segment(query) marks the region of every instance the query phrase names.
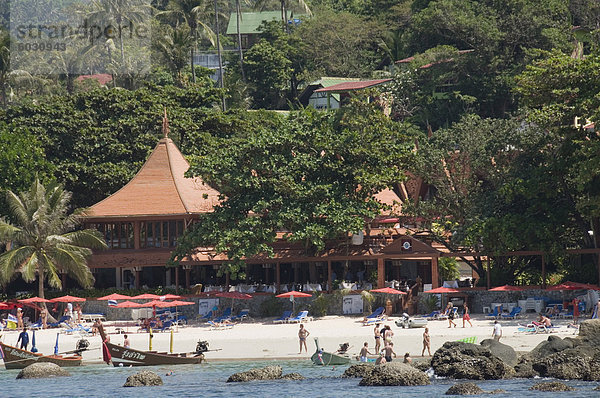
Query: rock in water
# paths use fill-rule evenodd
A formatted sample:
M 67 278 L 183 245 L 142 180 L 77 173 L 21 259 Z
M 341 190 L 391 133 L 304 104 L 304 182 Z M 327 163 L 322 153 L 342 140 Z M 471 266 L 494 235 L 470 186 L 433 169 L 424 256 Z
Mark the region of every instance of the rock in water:
M 486 393 L 479 386 L 473 383 L 460 383 L 452 386 L 446 391 L 445 395 L 476 395 Z
M 15 379 L 47 378 L 50 377 L 56 377 L 71 376 L 68 372 L 59 366 L 53 363 L 45 362 L 39 362 L 30 365 L 21 370 Z
M 130 387 L 153 386 L 158 386 L 163 385 L 163 381 L 159 375 L 153 372 L 149 371 L 141 371 L 136 374 L 131 375 L 127 378 L 126 382 L 123 387 Z
M 341 377 L 346 378 L 362 378 L 369 374 L 375 368 L 375 364 L 363 363 L 358 363 L 360 364 L 355 364 L 351 366 L 343 373 Z
M 529 390 L 535 390 L 549 392 L 569 391 L 573 391 L 576 389 L 560 382 L 542 382 L 536 384 L 529 388 Z
M 492 354 L 503 361 L 506 365 L 515 366 L 517 363 L 518 357 L 516 352 L 511 346 L 501 343 L 494 339 L 486 339 L 481 341 L 480 345 L 489 349 Z
M 514 369 L 492 354 L 488 348 L 478 345 L 460 342 L 447 342 L 434 353 L 431 363 L 436 375 L 460 379 L 483 380 L 490 380 L 501 379 L 511 377 L 514 373 Z
M 579 332 L 579 338 L 590 344 L 596 345 L 600 345 L 600 319 L 589 319 L 591 320 L 586 320 L 580 323 Z
M 294 372 L 292 373 L 286 374 L 281 377 L 280 379 L 283 380 L 305 380 L 305 377 L 298 373 Z
M 423 372 L 409 365 L 398 362 L 391 362 L 376 367 L 360 381 L 359 385 L 364 386 L 406 386 L 427 385 L 431 383 L 427 375 Z
M 267 366 L 263 368 L 256 368 L 243 372 L 236 373 L 232 375 L 228 378 L 227 382 L 245 382 L 255 380 L 271 380 L 280 379 L 282 376 L 282 370 L 281 366 Z

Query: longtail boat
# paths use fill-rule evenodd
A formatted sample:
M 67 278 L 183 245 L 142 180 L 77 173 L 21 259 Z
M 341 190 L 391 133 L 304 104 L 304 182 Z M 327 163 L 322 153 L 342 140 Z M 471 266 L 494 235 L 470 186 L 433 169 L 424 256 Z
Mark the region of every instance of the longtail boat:
M 53 363 L 61 367 L 69 367 L 80 366 L 82 361 L 82 357 L 78 355 L 67 356 L 55 355 L 44 355 L 39 353 L 35 353 L 5 344 L 5 343 L 0 342 L 0 347 L 2 350 L 2 356 L 6 369 L 22 369 L 36 362 L 48 362 Z
M 120 366 L 144 366 L 167 365 L 192 364 L 200 364 L 204 359 L 204 354 L 207 350 L 208 343 L 200 341 L 196 348 L 196 352 L 190 353 L 173 353 L 137 350 L 114 344 L 107 341 L 103 328 L 99 328 L 100 335 L 107 350 L 110 355 L 110 360 L 115 367 Z
M 318 339 L 315 337 L 316 351 L 312 356 L 311 360 L 313 364 L 322 366 L 335 365 L 341 365 L 348 364 L 351 359 L 348 355 L 344 354 L 333 353 L 324 351 L 319 345 Z

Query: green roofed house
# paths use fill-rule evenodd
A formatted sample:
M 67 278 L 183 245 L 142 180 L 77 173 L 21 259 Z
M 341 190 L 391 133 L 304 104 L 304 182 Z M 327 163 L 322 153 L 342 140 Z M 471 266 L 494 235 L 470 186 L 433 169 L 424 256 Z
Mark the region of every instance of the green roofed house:
M 241 40 L 243 49 L 247 49 L 257 42 L 259 40 L 261 32 L 258 30 L 262 22 L 266 22 L 274 20 L 280 21 L 282 17 L 281 11 L 264 11 L 260 12 L 241 12 L 240 28 Z M 237 13 L 231 13 L 227 29 L 226 34 L 233 37 L 237 36 Z M 295 15 L 289 15 L 288 24 L 296 24 L 300 23 L 299 17 L 304 17 L 304 14 L 299 14 Z
M 315 92 L 316 90 L 333 86 L 342 83 L 361 81 L 359 78 L 326 77 L 325 77 L 321 77 L 320 79 L 308 84 L 299 97 L 300 103 L 304 106 L 311 106 L 316 109 L 338 109 L 340 105 L 340 94 L 336 93 L 332 94 L 329 100 L 329 107 L 328 102 L 327 93 Z

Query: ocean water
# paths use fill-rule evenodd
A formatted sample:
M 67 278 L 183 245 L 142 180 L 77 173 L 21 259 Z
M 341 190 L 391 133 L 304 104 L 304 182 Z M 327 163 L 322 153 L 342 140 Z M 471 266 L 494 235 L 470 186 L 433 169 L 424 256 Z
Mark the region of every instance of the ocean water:
M 385 397 L 440 397 L 453 385 L 460 381 L 434 378 L 430 386 L 404 387 L 362 387 L 358 385 L 360 379 L 343 379 L 339 377 L 348 366 L 330 367 L 317 367 L 307 361 L 288 361 L 209 363 L 198 365 L 183 365 L 171 367 L 117 368 L 100 365 L 89 365 L 78 368 L 70 368 L 71 377 L 25 380 L 15 380 L 19 370 L 0 370 L 0 397 L 121 397 L 243 397 L 247 396 L 260 397 L 300 397 L 304 398 L 321 397 L 331 397 L 342 398 L 372 396 L 380 398 Z M 494 397 L 530 397 L 553 396 L 599 397 L 600 391 L 592 391 L 600 382 L 565 381 L 578 390 L 571 393 L 545 393 L 527 390 L 534 384 L 545 379 L 514 379 L 512 380 L 484 381 L 475 382 L 484 390 L 504 389 L 507 393 L 494 395 Z M 284 373 L 298 372 L 307 378 L 302 381 L 259 381 L 244 383 L 226 383 L 227 378 L 234 373 L 265 365 L 282 365 Z M 161 375 L 164 385 L 158 387 L 122 388 L 128 376 L 144 369 L 153 371 Z M 173 376 L 165 376 L 169 371 L 173 371 Z

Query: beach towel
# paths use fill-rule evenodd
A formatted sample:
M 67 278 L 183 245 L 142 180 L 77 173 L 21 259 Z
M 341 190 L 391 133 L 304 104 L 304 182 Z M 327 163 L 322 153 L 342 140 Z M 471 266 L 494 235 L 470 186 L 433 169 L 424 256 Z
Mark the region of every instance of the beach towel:
M 475 344 L 476 342 L 477 337 L 475 336 L 471 337 L 469 337 L 457 340 L 459 342 L 461 342 Z

